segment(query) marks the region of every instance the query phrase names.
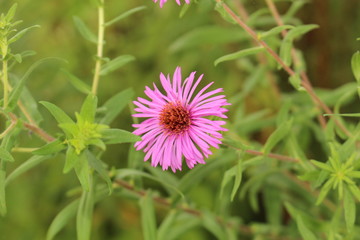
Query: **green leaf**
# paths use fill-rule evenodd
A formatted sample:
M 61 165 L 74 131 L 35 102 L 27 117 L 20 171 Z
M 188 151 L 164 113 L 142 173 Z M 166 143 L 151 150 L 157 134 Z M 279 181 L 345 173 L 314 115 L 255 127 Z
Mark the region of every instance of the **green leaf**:
M 39 124 L 43 119 L 43 118 L 39 111 L 38 107 L 38 103 L 34 98 L 30 92 L 25 86 L 20 96 L 20 100 L 24 106 L 30 116 L 34 121 L 35 123 Z
M 351 60 L 351 64 L 352 70 L 356 80 L 357 80 L 358 84 L 360 84 L 360 53 L 359 51 L 355 53 L 354 53 Z
M 76 163 L 80 161 L 80 156 L 76 154 L 76 153 L 75 149 L 71 146 L 68 146 L 67 153 L 66 151 L 65 163 L 63 171 L 63 173 L 67 173 L 72 169 L 73 169 L 76 164 Z
M 298 26 L 294 28 L 289 31 L 284 39 L 280 48 L 280 57 L 287 66 L 291 65 L 291 50 L 293 45 L 293 41 L 298 37 L 320 26 L 314 24 L 310 24 L 308 25 L 304 25 Z
M 101 107 L 105 109 L 105 116 L 101 119 L 100 123 L 106 124 L 110 124 L 116 117 L 125 107 L 129 102 L 132 98 L 134 94 L 133 90 L 129 88 L 117 94 L 111 98 Z
M 5 164 L 1 162 L 0 163 L 0 171 L 0 214 L 1 216 L 5 216 L 7 211 L 6 202 L 6 196 L 5 187 L 6 185 L 5 180 L 6 176 L 6 172 L 4 168 L 2 164 Z
M 237 52 L 225 55 L 215 60 L 214 65 L 216 66 L 220 63 L 226 61 L 228 61 L 238 59 L 249 55 L 253 55 L 259 53 L 259 52 L 263 52 L 265 49 L 262 47 L 252 47 L 254 48 L 250 48 L 242 50 L 241 50 Z
M 8 40 L 8 44 L 10 44 L 17 41 L 18 40 L 23 36 L 30 30 L 34 28 L 40 28 L 40 26 L 38 25 L 33 25 L 35 26 L 31 26 L 20 31 Z
M 77 176 L 81 184 L 84 191 L 89 191 L 90 189 L 91 180 L 89 164 L 85 154 L 84 155 L 84 151 L 78 158 L 75 162 L 74 168 Z
M 43 101 L 39 102 L 45 107 L 47 108 L 47 109 L 53 116 L 59 124 L 66 123 L 70 123 L 75 124 L 73 120 L 61 109 L 55 105 L 49 102 Z
M 135 13 L 143 10 L 147 8 L 146 6 L 141 6 L 134 8 L 127 11 L 123 13 L 117 17 L 105 23 L 104 26 L 107 26 L 105 27 L 112 25 L 112 24 L 121 20 Z
M 113 189 L 112 187 L 112 183 L 108 173 L 104 166 L 104 163 L 93 155 L 90 151 L 86 150 L 86 153 L 89 164 L 96 172 L 98 172 L 102 179 L 103 178 L 105 180 L 108 186 L 109 191 L 109 195 L 111 194 Z
M 77 29 L 82 36 L 83 37 L 87 40 L 93 43 L 97 44 L 97 38 L 89 29 L 85 24 L 79 17 L 75 16 L 74 15 L 73 20 Z
M 15 161 L 13 157 L 5 148 L 1 147 L 0 148 L 0 159 L 7 162 L 13 162 Z
M 60 211 L 54 219 L 51 224 L 47 231 L 46 240 L 52 240 L 65 226 L 75 215 L 79 205 L 80 200 L 75 200 Z
M 11 92 L 9 96 L 9 102 L 7 108 L 8 111 L 12 111 L 17 105 L 17 103 L 23 90 L 27 79 L 34 70 L 35 69 L 41 64 L 49 60 L 61 60 L 63 59 L 55 58 L 45 58 L 36 62 L 30 66 L 30 67 L 23 76 Z
M 240 186 L 242 179 L 243 166 L 242 165 L 242 160 L 240 159 L 236 167 L 235 178 L 234 184 L 233 187 L 231 194 L 231 201 L 233 201 L 235 197 L 236 193 Z
M 216 2 L 215 9 L 215 10 L 219 12 L 223 18 L 225 20 L 230 23 L 235 24 L 237 23 L 229 13 L 224 9 L 223 4 L 222 2 Z
M 295 74 L 290 76 L 289 79 L 290 84 L 297 90 L 300 91 L 305 89 L 301 86 L 301 79 L 298 73 Z
M 351 232 L 354 226 L 356 218 L 356 206 L 354 198 L 349 190 L 345 188 L 344 202 L 343 203 L 345 220 L 348 232 Z
M 126 169 L 122 168 L 124 169 L 118 169 L 116 172 L 116 178 L 118 179 L 122 179 L 129 176 L 139 176 L 147 178 L 155 181 L 159 183 L 172 189 L 173 190 L 183 198 L 184 198 L 184 196 L 182 192 L 175 186 L 171 183 L 173 182 L 167 183 L 169 182 L 164 182 L 163 179 L 161 179 L 155 176 L 149 174 L 142 171 L 131 169 Z
M 199 27 L 181 36 L 175 41 L 170 45 L 169 50 L 172 52 L 176 52 L 190 48 L 199 47 L 201 46 L 223 44 L 233 42 L 238 42 L 242 40 L 249 39 L 249 36 L 242 32 L 236 27 L 228 28 L 217 26 L 205 26 L 203 27 Z
M 168 240 L 168 237 L 172 230 L 172 228 L 175 222 L 178 212 L 175 210 L 171 210 L 166 217 L 162 222 L 158 229 L 157 234 L 157 240 Z
M 123 55 L 118 57 L 103 65 L 100 72 L 100 75 L 106 75 L 111 72 L 114 71 L 119 68 L 130 62 L 135 60 L 135 57 L 131 55 Z
M 86 121 L 92 123 L 94 122 L 96 112 L 97 104 L 97 97 L 91 93 L 87 96 L 87 97 L 83 103 L 80 111 L 80 115 L 84 121 Z
M 354 184 L 348 184 L 347 186 L 350 190 L 354 197 L 355 196 L 359 202 L 360 200 L 360 191 L 358 187 Z
M 179 14 L 179 18 L 182 18 L 186 13 L 190 7 L 192 3 L 191 1 L 190 4 L 185 4 L 183 5 Z
M 316 205 L 319 205 L 325 198 L 331 188 L 334 181 L 334 178 L 332 178 L 328 180 L 322 187 L 316 202 Z
M 305 224 L 301 216 L 299 215 L 296 216 L 296 221 L 298 228 L 299 231 L 303 239 L 308 240 L 316 240 L 318 239 L 308 228 Z
M 203 211 L 202 214 L 202 222 L 204 227 L 216 237 L 216 239 L 223 240 L 227 240 L 226 236 L 226 232 L 224 232 L 224 228 L 222 225 L 221 226 L 217 220 L 215 215 L 207 211 Z
M 144 238 L 144 240 L 155 240 L 157 235 L 156 220 L 154 206 L 153 200 L 151 195 L 147 192 L 140 200 L 139 203 L 141 211 L 141 217 L 142 227 Z
M 67 71 L 63 69 L 62 68 L 62 72 L 66 74 L 68 77 L 69 82 L 79 91 L 86 94 L 90 94 L 91 92 L 91 87 L 81 80 Z
M 260 33 L 258 36 L 258 38 L 261 40 L 265 40 L 263 39 L 268 38 L 278 34 L 282 32 L 283 30 L 292 29 L 295 27 L 291 25 L 280 25 L 282 26 L 277 26 L 263 33 Z
M 316 166 L 322 169 L 327 171 L 332 172 L 334 171 L 332 167 L 329 165 L 325 163 L 314 160 L 310 160 L 310 162 L 314 164 Z
M 92 181 L 91 177 L 89 177 L 89 190 L 87 191 L 83 191 L 80 201 L 77 213 L 76 223 L 77 235 L 77 239 L 80 240 L 90 240 L 91 232 L 92 217 L 93 213 L 94 202 L 94 193 Z
M 61 151 L 65 149 L 66 147 L 66 145 L 61 140 L 57 139 L 53 141 L 32 152 L 32 154 L 37 155 L 48 155 L 56 153 Z
M 125 143 L 129 143 L 139 141 L 141 140 L 141 137 L 138 136 L 133 134 L 133 133 L 123 130 L 119 129 L 105 129 L 101 131 L 102 137 L 104 140 L 106 144 L 112 144 Z
M 263 193 L 264 203 L 266 211 L 266 218 L 269 223 L 273 226 L 279 226 L 281 225 L 282 213 L 283 213 L 282 204 L 281 194 L 279 194 L 278 189 L 270 185 L 268 185 L 263 189 Z
M 347 113 L 345 114 L 324 114 L 324 116 L 338 116 L 353 117 L 360 117 L 360 113 Z
M 292 118 L 285 123 L 276 129 L 270 136 L 267 140 L 265 146 L 264 144 L 263 151 L 266 156 L 275 146 L 278 143 L 285 138 L 288 134 L 291 128 L 292 124 Z
M 17 3 L 14 3 L 8 11 L 5 17 L 5 18 L 7 22 L 11 22 L 16 12 L 17 7 Z
M 22 174 L 34 167 L 36 166 L 45 160 L 50 158 L 50 156 L 48 155 L 46 156 L 33 156 L 19 166 L 12 172 L 10 173 L 6 179 L 5 184 L 6 186 L 12 181 Z

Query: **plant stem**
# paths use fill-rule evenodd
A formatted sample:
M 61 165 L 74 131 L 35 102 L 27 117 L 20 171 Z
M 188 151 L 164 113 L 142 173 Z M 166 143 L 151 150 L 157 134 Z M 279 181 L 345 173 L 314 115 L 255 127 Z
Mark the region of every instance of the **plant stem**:
M 3 93 L 3 97 L 4 103 L 3 108 L 5 109 L 7 107 L 8 101 L 9 86 L 8 77 L 8 73 L 7 66 L 8 68 L 7 61 L 8 60 L 3 60 L 3 67 L 2 71 L 3 79 L 3 88 L 4 86 Z
M 104 0 L 100 0 L 100 5 L 98 9 L 98 34 L 97 51 L 95 69 L 92 87 L 92 92 L 95 96 L 96 94 L 99 83 L 101 66 L 103 54 L 104 34 L 105 28 L 104 21 Z
M 294 70 L 287 66 L 275 51 L 266 44 L 263 40 L 259 39 L 255 31 L 254 31 L 241 20 L 227 5 L 220 0 L 215 0 L 221 4 L 225 11 L 252 37 L 256 42 L 256 43 L 265 48 L 265 49 L 282 67 L 290 76 L 294 76 L 296 74 Z M 306 77 L 301 83 L 304 88 L 308 93 L 315 104 L 321 109 L 328 114 L 332 114 L 331 109 L 324 103 L 322 101 L 315 93 Z M 336 125 L 348 136 L 352 136 L 352 135 L 341 122 L 336 119 L 334 119 Z

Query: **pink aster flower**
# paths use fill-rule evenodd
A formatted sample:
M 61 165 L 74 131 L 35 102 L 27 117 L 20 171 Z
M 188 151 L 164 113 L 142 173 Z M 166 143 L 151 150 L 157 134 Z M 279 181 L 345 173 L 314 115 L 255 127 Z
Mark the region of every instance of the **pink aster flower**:
M 161 1 L 158 0 L 152 0 L 156 3 L 159 1 L 160 3 L 160 7 L 162 8 L 164 4 L 165 2 L 166 4 L 167 0 L 160 0 Z M 180 0 L 176 0 L 176 3 L 180 6 L 181 5 Z M 190 4 L 190 0 L 183 0 L 188 4 Z
M 151 165 L 156 167 L 159 163 L 164 171 L 170 167 L 174 172 L 182 169 L 182 162 L 184 158 L 189 168 L 193 168 L 198 163 L 205 164 L 204 157 L 211 155 L 210 146 L 218 148 L 221 143 L 222 134 L 218 131 L 227 131 L 227 129 L 220 127 L 226 123 L 220 120 L 211 120 L 207 117 L 214 116 L 222 118 L 228 118 L 223 114 L 229 110 L 222 107 L 229 104 L 225 98 L 225 95 L 214 95 L 224 91 L 220 88 L 206 93 L 204 92 L 214 83 L 212 82 L 202 88 L 195 96 L 195 90 L 204 75 L 202 75 L 194 82 L 196 72 L 192 72 L 183 83 L 181 73 L 181 68 L 177 67 L 171 80 L 169 75 L 160 74 L 160 80 L 165 93 L 160 92 L 154 83 L 154 91 L 148 87 L 145 88 L 145 93 L 150 99 L 150 101 L 139 97 L 134 103 L 138 107 L 133 117 L 148 118 L 139 124 L 133 124 L 133 127 L 137 128 L 133 133 L 137 135 L 142 136 L 142 140 L 135 143 L 136 150 L 142 149 L 146 154 L 144 162 L 151 158 Z

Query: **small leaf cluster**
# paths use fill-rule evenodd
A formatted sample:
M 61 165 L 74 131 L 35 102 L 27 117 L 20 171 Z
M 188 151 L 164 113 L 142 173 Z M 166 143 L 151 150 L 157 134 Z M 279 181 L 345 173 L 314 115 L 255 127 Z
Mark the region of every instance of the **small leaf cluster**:
M 97 157 L 101 152 L 106 150 L 106 144 L 113 144 L 139 141 L 140 137 L 136 136 L 131 133 L 124 130 L 116 129 L 111 129 L 108 125 L 95 122 L 96 118 L 97 104 L 97 97 L 91 93 L 86 98 L 81 107 L 80 113 L 75 113 L 77 122 L 74 122 L 62 109 L 51 103 L 43 101 L 41 102 L 53 116 L 65 135 L 35 151 L 34 154 L 43 155 L 53 154 L 66 149 L 66 156 L 64 170 L 65 174 L 74 168 L 80 182 L 85 190 L 89 191 L 90 187 L 90 175 L 91 169 L 97 171 L 102 178 L 108 183 L 109 189 L 111 192 L 111 182 L 101 160 Z M 90 148 L 93 146 L 99 147 L 96 149 Z M 105 114 L 102 120 L 109 115 Z

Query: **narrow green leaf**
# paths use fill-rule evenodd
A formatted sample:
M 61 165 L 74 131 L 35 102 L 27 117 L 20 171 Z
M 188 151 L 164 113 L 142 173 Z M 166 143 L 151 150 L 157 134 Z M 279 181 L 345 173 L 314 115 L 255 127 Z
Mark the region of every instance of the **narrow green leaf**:
M 282 26 L 278 26 L 271 29 L 263 33 L 260 33 L 258 37 L 259 39 L 264 40 L 266 38 L 274 36 L 282 32 L 283 30 L 292 29 L 295 27 L 291 25 L 280 25 Z
M 316 240 L 318 239 L 308 228 L 305 224 L 301 216 L 299 215 L 296 216 L 296 221 L 298 228 L 298 229 L 300 233 L 303 238 L 303 239 L 308 240 Z
M 217 220 L 215 215 L 207 211 L 202 211 L 202 222 L 204 227 L 216 237 L 216 239 L 223 240 L 227 240 L 226 236 L 226 232 L 224 232 L 224 227 L 220 225 L 218 221 Z
M 263 193 L 264 203 L 266 211 L 266 218 L 269 223 L 273 226 L 280 226 L 281 224 L 282 217 L 283 213 L 282 204 L 281 194 L 279 194 L 278 189 L 270 185 L 268 186 L 267 186 L 263 189 Z
M 186 13 L 190 7 L 192 3 L 191 1 L 190 4 L 184 4 L 181 8 L 181 10 L 179 14 L 179 18 L 182 18 Z
M 34 28 L 40 28 L 40 25 L 33 25 L 35 26 L 31 26 L 20 31 L 8 40 L 8 44 L 10 44 L 17 41 L 18 40 L 23 36 L 30 30 Z
M 108 186 L 109 191 L 109 195 L 111 194 L 113 189 L 112 187 L 112 183 L 107 170 L 105 169 L 104 164 L 102 161 L 97 158 L 90 151 L 86 150 L 86 153 L 89 164 L 95 171 L 99 173 L 100 177 L 104 179 L 106 182 Z
M 93 43 L 97 44 L 97 38 L 89 29 L 85 24 L 79 17 L 75 16 L 74 15 L 73 20 L 77 29 L 82 36 L 87 40 Z
M 8 11 L 5 17 L 5 18 L 7 22 L 11 22 L 16 12 L 17 7 L 17 3 L 14 3 Z
M 316 204 L 317 205 L 319 205 L 325 198 L 331 188 L 334 181 L 334 178 L 332 178 L 328 180 L 321 189 L 321 190 L 317 199 Z
M 53 116 L 59 124 L 64 123 L 70 123 L 75 124 L 73 120 L 61 109 L 55 105 L 49 102 L 43 101 L 39 102 L 45 107 L 47 108 L 47 109 Z
M 236 193 L 240 186 L 242 179 L 242 175 L 243 169 L 242 160 L 240 159 L 236 167 L 235 178 L 233 188 L 231 194 L 231 201 L 233 201 L 235 197 Z
M 88 122 L 92 123 L 94 122 L 97 105 L 97 97 L 91 93 L 86 97 L 86 98 L 82 105 L 80 112 L 80 117 L 81 115 L 82 119 Z
M 111 25 L 133 14 L 142 10 L 146 9 L 146 6 L 140 6 L 135 8 L 134 8 L 127 11 L 123 13 L 117 17 L 116 17 L 113 19 L 109 21 L 104 24 L 106 27 Z
M 226 55 L 223 56 L 215 60 L 214 65 L 216 66 L 220 63 L 226 61 L 228 61 L 238 59 L 249 55 L 253 55 L 264 51 L 264 48 L 262 47 L 252 47 L 254 48 L 250 48 L 242 50 L 241 50 L 237 52 Z
M 236 22 L 230 14 L 226 11 L 225 10 L 223 6 L 223 3 L 221 2 L 216 2 L 215 9 L 215 10 L 219 12 L 223 18 L 225 20 L 230 23 L 235 24 L 236 24 Z
M 345 114 L 322 114 L 325 116 L 338 116 L 353 117 L 360 117 L 360 113 L 347 113 Z
M 35 123 L 39 124 L 43 119 L 43 118 L 38 108 L 38 103 L 34 98 L 30 92 L 25 86 L 21 94 L 20 99 L 25 108 L 27 109 L 28 113 L 34 121 Z
M 350 190 L 354 197 L 355 196 L 359 202 L 360 200 L 360 191 L 357 185 L 353 184 L 348 184 L 347 186 Z
M 132 98 L 134 94 L 133 90 L 129 88 L 115 95 L 106 102 L 105 103 L 105 104 L 101 107 L 105 109 L 105 116 L 101 119 L 100 123 L 105 124 L 110 124 L 116 117 L 125 107 L 129 102 Z
M 0 162 L 0 170 L 0 214 L 1 216 L 5 216 L 7 211 L 6 202 L 6 196 L 5 187 L 6 185 L 5 180 L 6 176 L 6 172 L 3 166 L 3 164 L 5 163 Z
M 292 86 L 297 90 L 300 91 L 304 89 L 301 85 L 301 79 L 298 73 L 295 74 L 289 77 L 289 81 Z
M 224 195 L 224 192 L 225 188 L 232 179 L 234 177 L 236 170 L 236 166 L 233 167 L 229 169 L 225 172 L 221 183 L 220 193 L 220 197 L 221 199 Z
M 87 191 L 83 191 L 80 201 L 77 213 L 76 221 L 77 237 L 78 240 L 90 240 L 91 232 L 92 219 L 94 203 L 94 191 L 91 177 L 89 177 L 89 190 Z
M 352 70 L 356 80 L 357 80 L 358 84 L 360 84 L 360 53 L 358 50 L 357 52 L 353 54 L 351 61 L 351 64 Z
M 100 75 L 106 75 L 111 72 L 114 71 L 119 68 L 130 62 L 135 60 L 135 57 L 131 55 L 123 55 L 118 57 L 103 65 L 100 72 Z
M 6 179 L 5 185 L 7 186 L 8 184 L 19 176 L 32 168 L 36 166 L 45 160 L 50 158 L 50 156 L 48 155 L 46 156 L 33 156 L 23 163 L 12 172 L 10 173 Z
M 66 147 L 66 145 L 61 140 L 57 139 L 53 141 L 32 152 L 32 154 L 37 155 L 48 155 L 56 153 L 61 151 L 65 149 Z
M 141 211 L 141 218 L 144 240 L 155 240 L 157 235 L 156 220 L 154 206 L 153 200 L 151 194 L 147 193 L 140 199 L 139 203 Z
M 1 147 L 0 148 L 0 159 L 7 162 L 13 162 L 15 161 L 13 157 L 5 148 Z
M 168 240 L 168 237 L 171 232 L 178 213 L 176 210 L 171 210 L 166 217 L 162 222 L 158 229 L 157 234 L 157 240 Z
M 60 211 L 54 219 L 51 224 L 47 231 L 46 240 L 51 240 L 64 228 L 66 224 L 68 224 L 70 220 L 74 217 L 77 211 L 79 204 L 80 200 L 75 200 Z
M 294 28 L 289 31 L 288 32 L 281 45 L 280 50 L 280 57 L 287 66 L 291 65 L 291 50 L 293 45 L 293 41 L 298 37 L 316 28 L 318 28 L 318 25 L 312 24 L 308 24 L 310 25 L 304 25 L 298 26 Z M 279 67 L 281 67 L 280 64 Z
M 162 184 L 162 185 L 167 186 L 167 187 L 172 189 L 173 190 L 183 198 L 184 198 L 184 196 L 182 192 L 175 186 L 171 183 L 165 182 L 161 179 L 155 176 L 149 174 L 142 171 L 137 170 L 133 169 L 126 169 L 122 168 L 124 169 L 118 169 L 116 172 L 116 178 L 118 179 L 122 179 L 129 176 L 139 176 L 144 177 L 148 179 L 150 179 Z
M 17 105 L 17 103 L 24 88 L 26 80 L 35 69 L 41 64 L 50 60 L 61 60 L 63 59 L 55 58 L 45 58 L 38 61 L 31 65 L 29 69 L 28 69 L 20 80 L 11 92 L 9 96 L 9 100 L 8 107 L 7 106 L 8 111 L 12 111 Z
M 199 27 L 181 36 L 175 41 L 170 45 L 169 50 L 172 52 L 176 52 L 190 48 L 199 47 L 201 46 L 223 44 L 233 42 L 238 42 L 242 40 L 249 39 L 249 36 L 243 32 L 239 31 L 237 27 L 227 28 L 222 27 L 218 26 L 205 26 L 203 27 Z
M 266 156 L 275 146 L 277 144 L 287 136 L 291 128 L 292 124 L 292 118 L 285 123 L 276 129 L 270 136 L 267 140 L 265 146 L 264 144 L 263 151 Z
M 332 172 L 334 171 L 331 166 L 325 163 L 314 160 L 310 160 L 310 162 L 314 164 L 316 166 L 322 169 L 327 171 Z
M 62 68 L 62 72 L 66 74 L 68 77 L 69 82 L 79 91 L 83 93 L 87 94 L 91 93 L 91 87 L 81 80 L 67 71 L 63 69 Z
M 351 193 L 346 187 L 345 189 L 344 201 L 343 203 L 345 220 L 348 232 L 351 232 L 354 226 L 356 218 L 356 206 L 354 198 Z
M 74 168 L 77 176 L 81 184 L 84 191 L 88 191 L 90 190 L 91 178 L 90 174 L 91 175 L 89 166 L 88 161 L 85 154 L 84 155 L 84 151 L 78 158 L 75 162 Z
M 141 140 L 141 137 L 138 136 L 133 134 L 133 133 L 123 130 L 119 129 L 105 129 L 101 131 L 102 137 L 103 137 L 106 144 L 112 144 L 125 143 L 129 143 L 139 141 Z
M 67 173 L 72 169 L 73 169 L 76 164 L 80 161 L 80 156 L 76 154 L 75 150 L 72 146 L 68 146 L 67 153 L 66 151 L 65 163 L 63 171 L 63 173 Z

